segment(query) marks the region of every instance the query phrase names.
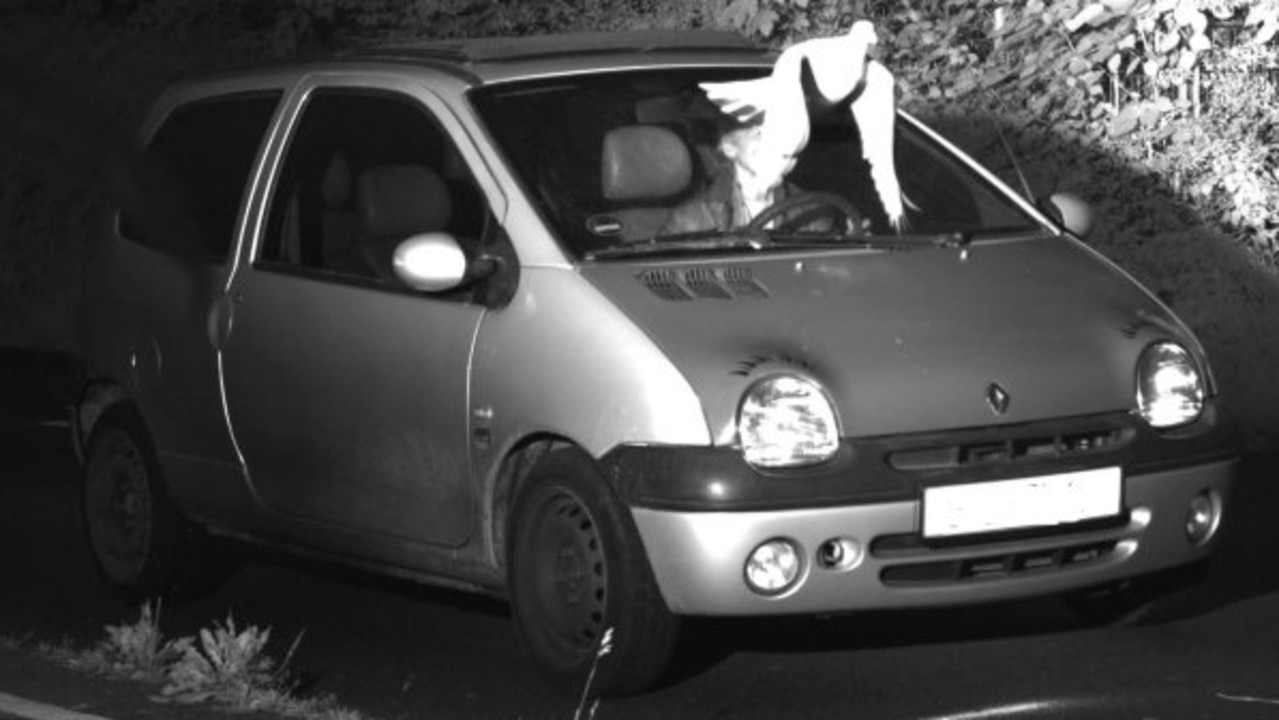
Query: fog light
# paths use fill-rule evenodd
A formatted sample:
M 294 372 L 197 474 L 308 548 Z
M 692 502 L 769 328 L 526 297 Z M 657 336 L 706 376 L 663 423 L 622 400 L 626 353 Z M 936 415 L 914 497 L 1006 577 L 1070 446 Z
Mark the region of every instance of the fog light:
M 849 538 L 832 538 L 821 544 L 817 552 L 817 565 L 822 568 L 832 570 L 848 570 L 859 564 L 862 558 L 861 547 L 856 540 Z
M 1214 534 L 1219 522 L 1219 506 L 1215 498 L 1211 493 L 1205 492 L 1194 497 L 1190 502 L 1185 521 L 1185 529 L 1188 539 L 1195 544 L 1200 544 L 1207 541 Z
M 795 543 L 789 540 L 780 538 L 767 541 L 754 548 L 747 559 L 745 567 L 745 578 L 748 586 L 755 592 L 763 595 L 774 596 L 784 593 L 796 583 L 802 570 L 801 555 Z

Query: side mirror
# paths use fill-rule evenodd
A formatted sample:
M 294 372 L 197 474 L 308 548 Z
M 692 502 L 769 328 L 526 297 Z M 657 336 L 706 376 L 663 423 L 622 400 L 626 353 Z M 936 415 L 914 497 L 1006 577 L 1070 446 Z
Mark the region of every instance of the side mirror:
M 1090 206 L 1083 200 L 1077 196 L 1069 193 L 1055 193 L 1046 200 L 1041 202 L 1040 206 L 1047 212 L 1069 232 L 1079 238 L 1085 238 L 1091 233 L 1094 223 L 1094 214 Z
M 435 232 L 414 235 L 399 243 L 395 248 L 392 259 L 393 272 L 397 279 L 410 288 L 425 292 L 442 292 L 456 288 L 467 279 L 467 258 L 455 238 L 448 233 Z
M 494 258 L 485 257 L 469 260 L 457 241 L 451 234 L 443 232 L 432 232 L 412 236 L 397 245 L 392 258 L 393 272 L 398 280 L 414 290 L 430 293 L 445 292 L 492 275 L 498 268 L 500 261 Z

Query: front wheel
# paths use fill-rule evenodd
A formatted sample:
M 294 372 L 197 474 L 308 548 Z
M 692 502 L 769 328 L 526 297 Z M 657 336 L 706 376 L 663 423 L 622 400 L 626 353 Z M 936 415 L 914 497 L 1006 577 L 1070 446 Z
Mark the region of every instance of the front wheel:
M 512 612 L 518 634 L 527 652 L 555 685 L 568 692 L 603 696 L 637 692 L 653 685 L 668 667 L 679 631 L 678 618 L 669 612 L 658 590 L 629 511 L 617 498 L 590 458 L 577 450 L 563 450 L 547 456 L 535 466 L 514 507 L 508 555 Z

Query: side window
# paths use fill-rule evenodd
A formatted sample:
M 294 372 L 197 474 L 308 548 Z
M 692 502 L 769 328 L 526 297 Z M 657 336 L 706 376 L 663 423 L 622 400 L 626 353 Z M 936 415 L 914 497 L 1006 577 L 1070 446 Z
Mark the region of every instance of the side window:
M 232 246 L 238 213 L 258 151 L 279 101 L 281 92 L 234 95 L 202 100 L 177 108 L 162 122 L 133 173 L 139 181 L 136 193 L 121 215 L 121 232 L 128 238 L 170 252 L 196 255 L 208 263 L 224 263 Z
M 477 184 L 450 138 L 418 102 L 392 93 L 331 89 L 313 92 L 290 143 L 272 199 L 258 264 L 267 267 L 313 271 L 393 284 L 392 255 L 399 242 L 415 234 L 442 231 L 452 234 L 471 258 L 475 256 L 488 226 L 489 211 Z

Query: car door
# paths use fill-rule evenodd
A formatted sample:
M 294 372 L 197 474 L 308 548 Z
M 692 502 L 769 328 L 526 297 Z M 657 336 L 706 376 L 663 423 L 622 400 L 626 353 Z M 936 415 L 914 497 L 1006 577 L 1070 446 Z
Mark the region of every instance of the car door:
M 154 111 L 141 154 L 131 159 L 121 207 L 109 237 L 91 247 L 84 291 L 83 350 L 92 374 L 121 380 L 144 415 L 171 493 L 192 516 L 216 515 L 242 495 L 241 469 L 225 422 L 216 357 L 206 323 L 210 300 L 229 274 L 245 198 L 252 193 L 255 169 L 283 94 L 277 87 L 229 91 L 197 86 L 170 93 Z
M 390 271 L 390 254 L 398 240 L 424 232 L 448 231 L 466 248 L 492 227 L 491 216 L 454 142 L 421 97 L 397 91 L 320 84 L 309 91 L 281 160 L 258 245 L 248 266 L 238 270 L 229 286 L 230 328 L 223 352 L 229 416 L 257 498 L 271 510 L 360 532 L 451 547 L 461 545 L 470 536 L 473 503 L 468 464 L 468 387 L 472 346 L 485 311 L 468 287 L 438 296 L 411 292 L 397 282 Z

